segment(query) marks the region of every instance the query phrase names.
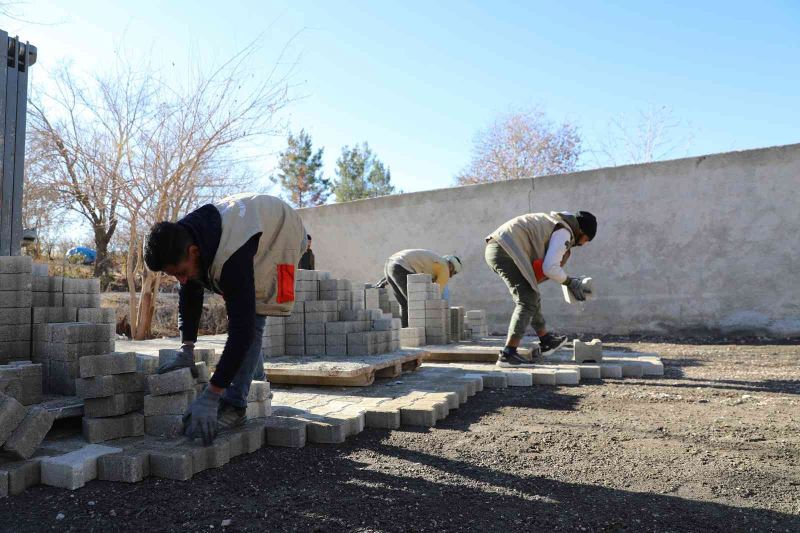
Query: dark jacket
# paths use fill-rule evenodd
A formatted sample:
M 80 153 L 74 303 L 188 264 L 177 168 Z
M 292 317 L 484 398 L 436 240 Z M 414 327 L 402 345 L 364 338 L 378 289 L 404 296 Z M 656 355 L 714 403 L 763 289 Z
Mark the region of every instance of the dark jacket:
M 301 258 L 298 265 L 298 269 L 311 270 L 315 270 L 315 258 L 312 249 L 307 249 Z
M 224 264 L 219 282 L 228 317 L 228 337 L 221 357 L 210 382 L 218 387 L 227 388 L 233 379 L 254 339 L 255 329 L 255 290 L 253 260 L 257 251 L 260 234 L 254 236 L 230 257 Z M 208 269 L 212 262 L 219 246 L 222 230 L 221 217 L 215 205 L 207 204 L 186 215 L 178 223 L 188 229 L 200 250 L 202 279 L 190 281 L 180 286 L 178 322 L 182 341 L 196 341 L 203 304 L 204 289 L 213 290 L 207 277 Z

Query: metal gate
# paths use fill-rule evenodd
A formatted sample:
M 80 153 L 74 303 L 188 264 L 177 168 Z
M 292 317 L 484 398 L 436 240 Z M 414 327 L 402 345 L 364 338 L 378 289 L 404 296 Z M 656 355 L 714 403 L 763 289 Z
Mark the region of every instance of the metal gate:
M 35 63 L 37 55 L 36 47 L 29 44 L 20 42 L 18 37 L 8 37 L 7 32 L 0 30 L 0 45 L 7 42 L 6 67 L 0 69 L 0 176 L 2 180 L 0 190 L 0 256 L 20 255 L 22 236 L 22 203 L 27 97 L 28 68 Z

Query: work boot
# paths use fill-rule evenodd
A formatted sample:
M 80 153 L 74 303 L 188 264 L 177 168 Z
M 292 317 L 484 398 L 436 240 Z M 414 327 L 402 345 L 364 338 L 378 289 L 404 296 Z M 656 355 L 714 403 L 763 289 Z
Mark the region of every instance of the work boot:
M 219 432 L 229 429 L 233 429 L 243 425 L 247 422 L 246 408 L 239 408 L 229 403 L 223 398 L 220 403 L 217 419 Z
M 158 374 L 162 374 L 183 368 L 190 368 L 193 377 L 198 378 L 198 371 L 195 365 L 193 347 L 189 346 L 183 346 L 180 350 L 176 351 L 174 358 L 166 362 L 158 367 L 157 372 Z
M 515 347 L 506 347 L 498 353 L 499 354 L 496 366 L 505 368 L 509 368 L 525 366 L 529 366 L 531 362 L 520 355 Z
M 544 357 L 550 355 L 567 343 L 568 337 L 556 335 L 550 332 L 539 338 L 540 342 L 541 355 Z

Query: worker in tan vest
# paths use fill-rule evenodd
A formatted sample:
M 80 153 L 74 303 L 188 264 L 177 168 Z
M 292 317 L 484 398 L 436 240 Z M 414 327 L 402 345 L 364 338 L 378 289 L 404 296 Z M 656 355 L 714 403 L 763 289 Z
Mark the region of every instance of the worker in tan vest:
M 506 222 L 486 238 L 485 258 L 487 263 L 505 282 L 515 303 L 515 309 L 512 316 L 504 349 L 500 352 L 497 365 L 504 367 L 526 365 L 538 360 L 534 356 L 530 361 L 518 354 L 517 349 L 528 325 L 532 325 L 540 341 L 538 350 L 532 350 L 532 355 L 538 351 L 542 356 L 551 354 L 567 342 L 567 338 L 548 332 L 541 312 L 539 283 L 551 279 L 566 286 L 573 297 L 581 302 L 587 298 L 580 278 L 567 276 L 563 268 L 572 248 L 586 244 L 594 238 L 597 228 L 596 217 L 587 211 L 580 211 L 575 214 L 566 212 L 534 213 L 520 216 Z
M 407 276 L 411 274 L 431 274 L 433 282 L 438 284 L 443 292 L 450 278 L 462 271 L 462 264 L 459 258 L 453 255 L 441 256 L 433 251 L 421 249 L 407 249 L 394 254 L 386 261 L 384 269 L 385 278 L 391 288 L 401 308 L 402 327 L 408 327 L 408 309 Z
M 262 338 L 267 316 L 289 316 L 294 306 L 294 275 L 296 266 L 306 246 L 307 234 L 300 217 L 288 204 L 273 196 L 243 193 L 201 207 L 176 222 L 159 222 L 150 230 L 145 249 L 145 262 L 150 270 L 165 272 L 180 281 L 178 321 L 182 345 L 175 358 L 158 368 L 159 374 L 188 366 L 196 376 L 194 349 L 206 289 L 223 296 L 228 317 L 228 337 L 221 357 L 207 387 L 190 406 L 184 418 L 185 433 L 192 438 L 201 437 L 206 445 L 212 442 L 218 430 L 239 426 L 246 421 L 247 396 L 253 378 L 264 379 Z

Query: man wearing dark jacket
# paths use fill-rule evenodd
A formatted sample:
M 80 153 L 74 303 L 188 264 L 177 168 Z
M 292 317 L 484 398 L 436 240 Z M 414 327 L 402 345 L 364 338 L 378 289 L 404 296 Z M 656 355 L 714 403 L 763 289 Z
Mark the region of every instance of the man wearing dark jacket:
M 182 345 L 175 359 L 161 366 L 159 373 L 187 367 L 194 371 L 194 350 L 205 289 L 211 290 L 223 296 L 229 321 L 228 338 L 221 357 L 208 386 L 189 408 L 184 418 L 185 431 L 190 438 L 201 437 L 206 445 L 212 442 L 218 430 L 243 424 L 246 419 L 247 396 L 254 376 L 263 376 L 262 338 L 266 316 L 289 316 L 294 302 L 294 270 L 306 242 L 306 233 L 299 215 L 283 201 L 272 196 L 243 193 L 200 207 L 177 222 L 159 222 L 150 230 L 145 249 L 145 261 L 149 269 L 172 275 L 180 282 L 178 320 Z
M 313 252 L 311 248 L 312 246 L 312 239 L 309 233 L 307 236 L 307 247 L 300 260 L 298 267 L 299 269 L 310 270 L 315 270 L 315 257 Z

